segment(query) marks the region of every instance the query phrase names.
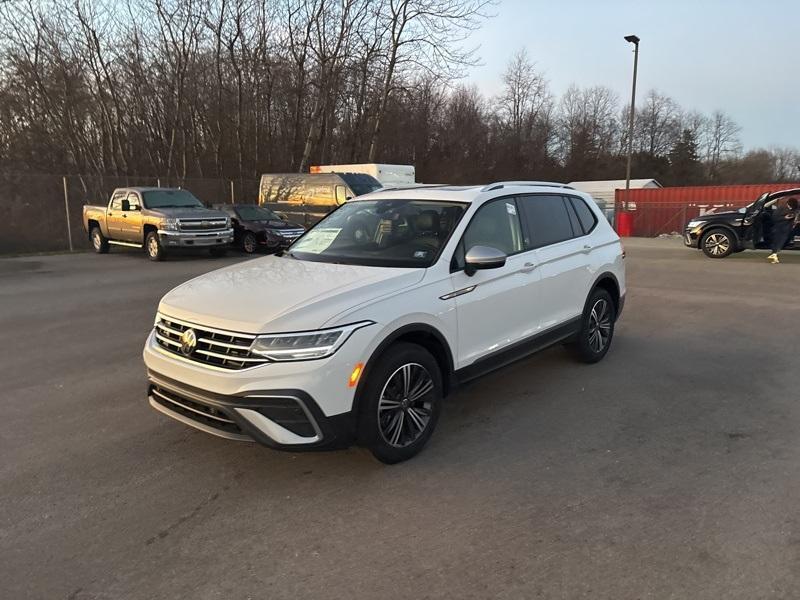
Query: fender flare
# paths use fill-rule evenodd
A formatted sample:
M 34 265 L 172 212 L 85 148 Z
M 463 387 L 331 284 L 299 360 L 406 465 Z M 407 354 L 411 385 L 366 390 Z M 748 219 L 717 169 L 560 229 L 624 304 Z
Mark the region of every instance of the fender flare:
M 359 414 L 360 406 L 360 399 L 365 385 L 377 361 L 387 349 L 401 337 L 410 333 L 422 333 L 433 336 L 445 351 L 446 369 L 442 374 L 445 390 L 445 396 L 454 386 L 454 362 L 452 350 L 443 334 L 437 328 L 422 322 L 405 324 L 384 337 L 372 353 L 366 363 L 355 392 L 351 412 L 355 418 Z

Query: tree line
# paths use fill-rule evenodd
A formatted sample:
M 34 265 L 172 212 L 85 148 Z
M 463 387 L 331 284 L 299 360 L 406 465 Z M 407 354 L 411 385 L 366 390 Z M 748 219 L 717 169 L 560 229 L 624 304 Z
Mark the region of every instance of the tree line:
M 306 171 L 311 164 L 370 162 L 415 164 L 419 181 L 461 183 L 508 179 L 616 179 L 624 177 L 628 135 L 633 135 L 633 177 L 653 177 L 666 185 L 794 181 L 800 180 L 800 153 L 793 147 L 743 151 L 736 122 L 721 110 L 708 115 L 683 108 L 667 95 L 652 89 L 638 102 L 633 133 L 627 129 L 628 106 L 607 86 L 572 86 L 558 96 L 550 87 L 542 69 L 522 49 L 509 58 L 499 95 L 487 95 L 460 80 L 479 57 L 468 37 L 491 13 L 495 0 L 0 0 L 0 167 L 31 172 L 252 179 L 265 172 Z

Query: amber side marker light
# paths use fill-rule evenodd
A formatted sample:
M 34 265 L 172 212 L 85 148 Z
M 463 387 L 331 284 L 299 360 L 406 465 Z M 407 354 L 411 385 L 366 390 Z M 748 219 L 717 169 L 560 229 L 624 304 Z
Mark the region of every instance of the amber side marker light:
M 350 375 L 348 382 L 348 387 L 352 388 L 356 386 L 363 371 L 364 365 L 363 363 L 357 363 L 354 368 Z

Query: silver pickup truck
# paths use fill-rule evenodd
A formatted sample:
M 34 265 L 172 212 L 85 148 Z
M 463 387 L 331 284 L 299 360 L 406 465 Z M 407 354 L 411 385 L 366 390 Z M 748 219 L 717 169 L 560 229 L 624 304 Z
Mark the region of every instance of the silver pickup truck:
M 107 207 L 94 205 L 83 205 L 83 224 L 96 253 L 107 253 L 110 245 L 144 248 L 149 258 L 155 261 L 163 260 L 168 252 L 174 249 L 208 247 L 212 255 L 219 256 L 224 255 L 234 236 L 230 218 L 222 211 L 208 209 L 187 190 L 170 188 L 131 187 L 115 189 Z

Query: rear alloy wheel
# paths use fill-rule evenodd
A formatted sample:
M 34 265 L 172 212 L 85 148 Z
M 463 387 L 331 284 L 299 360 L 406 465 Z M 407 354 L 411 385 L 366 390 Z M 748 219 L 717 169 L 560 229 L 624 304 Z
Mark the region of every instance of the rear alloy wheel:
M 101 229 L 97 226 L 92 228 L 90 236 L 93 248 L 96 253 L 107 253 L 109 250 L 109 244 L 107 240 L 102 233 Z
M 166 254 L 160 242 L 158 234 L 154 230 L 147 233 L 145 240 L 145 247 L 148 257 L 152 261 L 160 261 L 164 260 Z
M 735 241 L 731 233 L 723 229 L 715 229 L 708 232 L 702 237 L 701 246 L 703 253 L 710 258 L 723 258 L 729 256 L 735 249 Z
M 442 377 L 437 362 L 427 350 L 414 344 L 402 343 L 390 348 L 379 360 L 369 375 L 361 399 L 361 411 L 359 423 L 359 438 L 367 445 L 378 460 L 388 464 L 404 461 L 416 455 L 424 446 L 432 434 L 439 417 L 443 395 Z
M 243 251 L 249 254 L 254 253 L 257 249 L 257 241 L 256 237 L 253 233 L 247 232 L 242 239 L 242 247 Z
M 609 349 L 613 339 L 616 317 L 615 305 L 608 291 L 598 287 L 592 293 L 587 301 L 581 321 L 581 328 L 576 337 L 568 346 L 579 360 L 586 363 L 595 363 L 599 361 L 605 356 Z

